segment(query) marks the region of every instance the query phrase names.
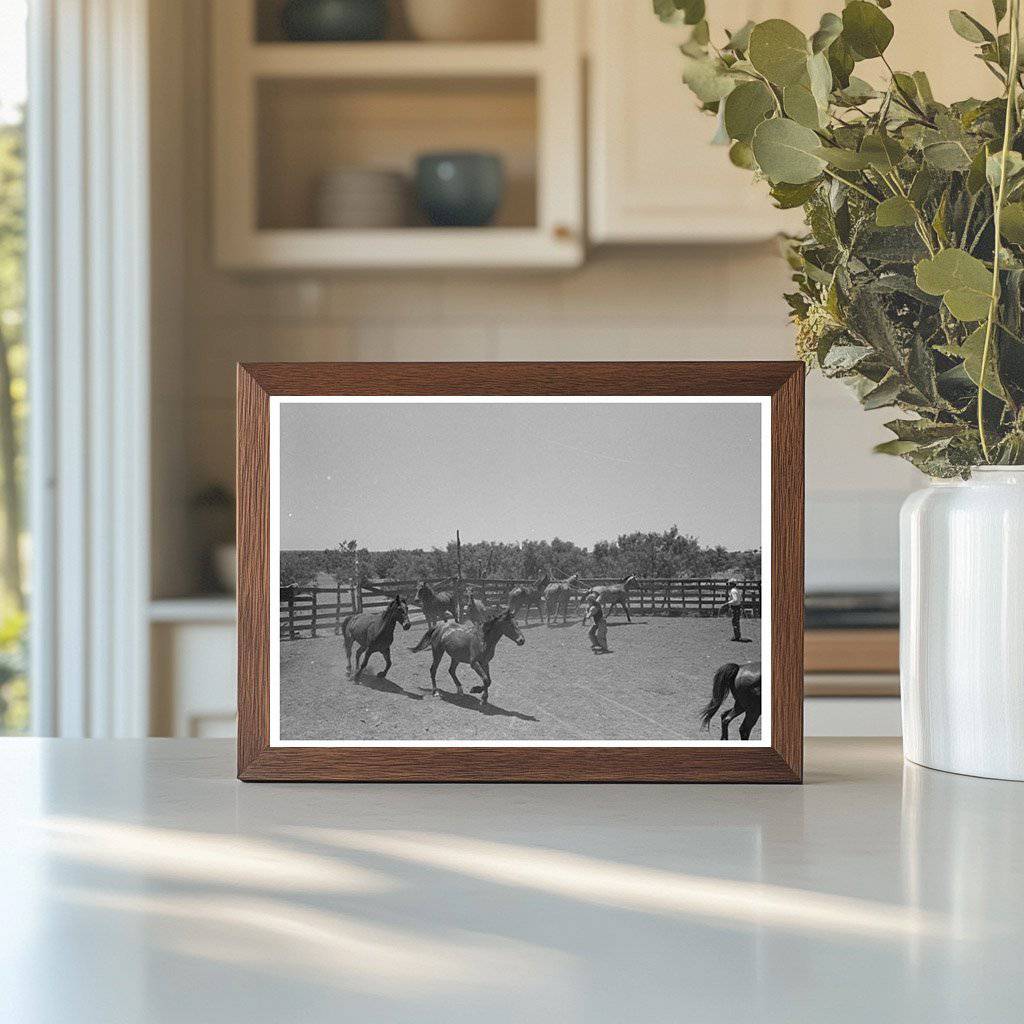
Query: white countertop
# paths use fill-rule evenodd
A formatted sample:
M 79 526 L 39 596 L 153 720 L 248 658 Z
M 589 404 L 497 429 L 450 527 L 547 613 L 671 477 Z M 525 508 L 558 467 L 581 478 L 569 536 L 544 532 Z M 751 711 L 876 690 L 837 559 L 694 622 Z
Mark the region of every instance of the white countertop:
M 66 741 L 0 740 L 0 909 L 0 1022 L 16 1024 L 214 1022 L 554 1022 L 972 1022 L 1017 1020 L 1024 1001 L 1024 785 L 946 775 L 903 764 L 895 740 L 810 740 L 805 787 L 712 786 L 244 785 L 234 781 L 234 747 L 227 741 Z

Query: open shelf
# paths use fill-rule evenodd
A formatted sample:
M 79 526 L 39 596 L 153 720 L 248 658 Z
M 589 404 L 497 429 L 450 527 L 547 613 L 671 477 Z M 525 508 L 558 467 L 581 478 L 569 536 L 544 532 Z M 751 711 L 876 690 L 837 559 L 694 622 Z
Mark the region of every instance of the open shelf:
M 259 78 L 290 77 L 438 77 L 532 75 L 541 69 L 544 51 L 533 43 L 488 43 L 472 44 L 417 42 L 332 43 L 292 43 L 285 42 L 249 47 L 245 60 L 252 75 Z
M 339 167 L 362 166 L 399 172 L 404 176 L 409 194 L 406 229 L 430 230 L 412 197 L 416 157 L 428 151 L 479 150 L 499 154 L 505 171 L 505 192 L 492 227 L 467 229 L 464 235 L 506 228 L 536 228 L 537 219 L 536 97 L 533 79 L 429 80 L 405 79 L 276 79 L 259 82 L 256 108 L 259 144 L 257 229 L 262 230 L 331 230 L 333 234 L 344 234 L 316 223 L 314 198 L 322 176 Z M 375 232 L 358 231 L 352 241 L 361 246 L 376 244 Z M 442 231 L 452 241 L 452 229 Z

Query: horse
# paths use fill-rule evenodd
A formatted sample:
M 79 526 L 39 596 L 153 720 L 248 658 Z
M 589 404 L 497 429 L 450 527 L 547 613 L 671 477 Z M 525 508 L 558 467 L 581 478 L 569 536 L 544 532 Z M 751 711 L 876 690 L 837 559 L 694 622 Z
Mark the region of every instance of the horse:
M 545 571 L 534 583 L 517 585 L 508 594 L 508 604 L 514 616 L 518 617 L 519 613 L 525 611 L 524 623 L 528 623 L 529 612 L 532 606 L 536 605 L 540 616 L 544 614 L 543 600 L 546 587 L 551 581 L 550 575 Z
M 431 647 L 434 656 L 430 670 L 433 697 L 440 696 L 436 682 L 436 671 L 444 655 L 448 654 L 451 659 L 448 671 L 460 695 L 464 692 L 456 673 L 456 665 L 467 662 L 481 679 L 482 685 L 471 687 L 471 693 L 481 693 L 480 704 L 487 704 L 491 680 L 489 665 L 493 658 L 498 641 L 504 636 L 514 641 L 517 646 L 525 645 L 525 639 L 517 627 L 510 608 L 480 623 L 441 623 L 427 631 L 418 643 L 409 650 L 419 652 Z
M 603 610 L 609 615 L 616 605 L 621 605 L 627 616 L 627 621 L 631 622 L 629 603 L 629 588 L 639 582 L 637 577 L 631 574 L 623 579 L 619 584 L 607 586 L 596 586 L 591 588 L 585 598 L 595 597 L 601 604 Z
M 481 592 L 480 588 L 472 585 L 466 589 L 466 598 L 465 617 L 475 623 L 481 623 L 504 612 L 506 608 L 496 608 L 487 606 L 483 600 L 478 596 Z
M 727 663 L 720 667 L 714 676 L 712 698 L 702 711 L 701 722 L 703 730 L 709 730 L 710 720 L 722 705 L 729 691 L 734 699 L 734 706 L 721 714 L 722 733 L 721 740 L 728 740 L 728 724 L 741 714 L 745 716 L 739 730 L 741 739 L 748 740 L 751 732 L 761 715 L 761 661 L 756 661 L 743 664 Z
M 453 619 L 458 619 L 458 604 L 455 594 L 449 591 L 434 591 L 426 581 L 421 581 L 416 592 L 416 600 L 420 605 L 430 628 L 450 614 Z
M 358 678 L 373 653 L 381 653 L 385 660 L 385 669 L 377 673 L 379 678 L 384 678 L 391 667 L 390 647 L 393 641 L 395 625 L 400 623 L 404 631 L 410 628 L 407 601 L 398 593 L 383 611 L 374 613 L 357 613 L 346 616 L 341 623 L 349 674 L 354 680 Z M 357 671 L 352 676 L 352 644 L 359 645 L 356 653 Z
M 556 618 L 560 609 L 563 615 L 563 625 L 567 620 L 570 598 L 579 579 L 579 574 L 575 573 L 565 580 L 552 582 L 544 589 L 544 601 L 545 617 L 547 625 L 551 624 L 552 610 Z

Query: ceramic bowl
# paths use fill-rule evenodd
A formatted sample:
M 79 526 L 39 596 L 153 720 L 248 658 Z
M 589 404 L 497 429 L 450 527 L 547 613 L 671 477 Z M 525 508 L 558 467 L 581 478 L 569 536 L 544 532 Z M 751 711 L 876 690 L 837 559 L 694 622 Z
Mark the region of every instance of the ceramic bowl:
M 430 222 L 435 226 L 476 227 L 489 224 L 496 214 L 504 193 L 504 171 L 502 158 L 496 154 L 477 152 L 440 152 L 424 154 L 419 157 L 416 168 L 416 190 L 419 203 Z
M 409 27 L 417 39 L 428 41 L 477 41 L 522 40 L 534 38 L 535 5 L 528 0 L 404 0 L 404 8 Z
M 387 26 L 387 0 L 288 0 L 281 12 L 282 29 L 288 40 L 308 42 L 363 41 L 382 39 Z

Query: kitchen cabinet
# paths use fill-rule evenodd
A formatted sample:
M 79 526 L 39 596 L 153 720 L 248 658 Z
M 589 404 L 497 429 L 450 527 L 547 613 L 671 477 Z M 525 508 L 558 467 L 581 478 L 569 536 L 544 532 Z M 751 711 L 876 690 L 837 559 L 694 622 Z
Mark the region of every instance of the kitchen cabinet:
M 588 9 L 588 194 L 590 239 L 596 243 L 661 242 L 699 243 L 764 239 L 802 226 L 800 211 L 778 211 L 769 203 L 766 184 L 753 182 L 750 173 L 731 165 L 724 147 L 709 145 L 716 128 L 714 119 L 699 111 L 690 91 L 682 84 L 678 45 L 689 35 L 688 27 L 661 24 L 645 0 L 591 0 Z M 904 1 L 885 11 L 897 28 L 889 56 L 894 67 L 928 71 L 936 97 L 945 101 L 968 96 L 991 96 L 998 84 L 972 55 L 972 46 L 955 35 L 942 8 Z M 785 18 L 810 34 L 828 6 L 817 0 L 739 0 L 730 4 L 708 4 L 714 31 L 740 27 L 747 19 Z M 973 0 L 960 6 L 988 24 L 993 19 L 989 0 Z M 886 72 L 877 60 L 877 69 L 860 63 L 857 74 L 870 79 Z
M 233 269 L 280 269 L 378 267 L 561 267 L 577 265 L 583 259 L 582 92 L 579 0 L 533 0 L 533 38 L 477 42 L 423 42 L 402 34 L 372 42 L 294 42 L 282 38 L 275 0 L 220 0 L 211 7 L 214 254 L 217 266 Z M 411 179 L 417 156 L 425 152 L 488 151 L 501 156 L 507 183 L 495 222 L 483 228 L 432 227 L 411 202 L 401 227 L 325 227 L 317 220 L 315 195 L 325 177 L 340 169 L 399 172 Z

